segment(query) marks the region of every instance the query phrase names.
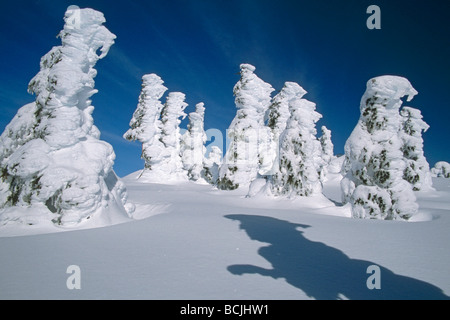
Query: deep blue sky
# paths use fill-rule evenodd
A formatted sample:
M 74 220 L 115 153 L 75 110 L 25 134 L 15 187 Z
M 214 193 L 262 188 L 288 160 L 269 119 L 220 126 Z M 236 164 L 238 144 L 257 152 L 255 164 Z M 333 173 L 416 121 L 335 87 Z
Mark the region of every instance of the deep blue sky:
M 450 161 L 449 137 L 450 47 L 450 0 L 415 1 L 343 0 L 170 0 L 127 1 L 89 0 L 70 1 L 62 0 L 1 1 L 0 8 L 0 132 L 5 127 L 21 106 L 35 99 L 27 93 L 28 82 L 39 70 L 39 59 L 60 41 L 55 37 L 62 28 L 64 12 L 69 5 L 94 8 L 105 13 L 107 28 L 117 35 L 117 39 L 108 56 L 97 64 L 96 87 L 100 92 L 93 96 L 94 119 L 102 134 L 102 139 L 112 144 L 116 153 L 115 169 L 120 177 L 142 168 L 139 144 L 125 141 L 122 136 L 136 107 L 140 88 L 141 76 L 147 73 L 157 73 L 165 82 L 170 91 L 180 91 L 186 94 L 189 105 L 185 112 L 192 112 L 197 102 L 204 101 L 206 109 L 205 129 L 216 128 L 225 133 L 236 112 L 232 90 L 239 77 L 239 63 L 250 63 L 256 67 L 256 74 L 279 91 L 285 81 L 296 81 L 309 92 L 305 97 L 317 104 L 317 110 L 324 116 L 317 126 L 325 125 L 331 130 L 336 154 L 342 154 L 344 144 L 359 119 L 359 104 L 367 81 L 372 77 L 387 74 L 405 76 L 419 93 L 409 105 L 420 109 L 431 129 L 424 134 L 426 156 L 431 166 L 439 160 Z M 367 6 L 377 4 L 381 10 L 381 30 L 370 30 L 366 28 Z

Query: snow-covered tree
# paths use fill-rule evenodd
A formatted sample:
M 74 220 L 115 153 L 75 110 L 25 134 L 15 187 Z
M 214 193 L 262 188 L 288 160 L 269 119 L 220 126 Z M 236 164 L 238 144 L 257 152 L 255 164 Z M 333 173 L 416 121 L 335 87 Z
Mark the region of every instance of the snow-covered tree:
M 322 150 L 322 157 L 326 163 L 330 162 L 334 156 L 334 146 L 332 142 L 331 135 L 331 130 L 329 130 L 326 126 L 322 126 L 321 129 L 322 135 L 320 139 L 321 146 Z
M 181 138 L 180 127 L 181 119 L 185 119 L 184 109 L 188 106 L 185 102 L 185 94 L 180 92 L 170 92 L 161 112 L 161 120 L 160 127 L 161 135 L 160 140 L 163 145 L 161 149 L 154 150 L 152 159 L 152 169 L 145 172 L 145 178 L 151 181 L 168 181 L 187 180 L 187 174 L 183 167 L 181 155 Z
M 319 175 L 321 163 L 316 162 L 321 158 L 322 151 L 320 143 L 316 136 L 317 132 L 315 126 L 316 123 L 322 116 L 314 110 L 317 105 L 301 97 L 307 92 L 302 87 L 296 86 L 296 91 L 295 98 L 289 101 L 290 116 L 287 122 L 286 128 L 281 135 L 280 140 L 280 153 L 279 168 L 269 181 L 273 195 L 285 195 L 291 197 L 298 196 L 307 196 L 321 192 L 322 186 Z
M 438 161 L 432 169 L 431 171 L 433 175 L 433 176 L 438 177 L 450 178 L 450 165 L 448 162 L 442 161 Z
M 188 176 L 191 180 L 196 181 L 202 178 L 206 149 L 205 145 L 207 138 L 206 133 L 204 130 L 204 116 L 205 112 L 204 103 L 197 103 L 195 112 L 189 113 L 189 120 L 188 129 L 182 137 L 181 154 L 184 169 L 188 172 Z
M 161 127 L 160 115 L 164 105 L 159 101 L 167 89 L 163 84 L 163 80 L 156 74 L 150 74 L 142 76 L 142 87 L 137 108 L 136 109 L 130 122 L 130 129 L 124 134 L 124 138 L 131 141 L 137 140 L 142 143 L 142 152 L 141 156 L 145 163 L 143 172 L 141 176 L 148 170 L 152 170 L 154 160 L 153 159 L 159 155 L 164 146 L 160 140 L 161 134 Z
M 322 126 L 321 129 L 322 135 L 319 140 L 321 144 L 321 158 L 319 161 L 322 163 L 320 171 L 320 177 L 322 182 L 324 182 L 326 178 L 326 176 L 328 172 L 328 167 L 333 159 L 334 159 L 334 146 L 332 142 L 331 135 L 331 130 L 329 130 L 326 126 Z
M 274 96 L 269 107 L 267 114 L 267 126 L 271 129 L 272 133 L 276 157 L 274 161 L 274 165 L 273 169 L 275 173 L 278 169 L 279 157 L 279 151 L 280 137 L 283 132 L 286 128 L 287 122 L 290 116 L 289 104 L 290 100 L 299 99 L 307 92 L 300 86 L 294 82 L 285 82 L 284 86 L 278 94 Z
M 275 138 L 280 136 L 286 128 L 287 122 L 291 114 L 289 108 L 289 102 L 294 99 L 300 99 L 307 92 L 300 86 L 294 82 L 285 82 L 284 86 L 278 94 L 274 96 L 269 107 L 267 114 L 267 125 L 271 128 Z
M 204 161 L 204 165 L 203 178 L 209 183 L 213 185 L 216 185 L 219 178 L 219 171 L 222 161 L 222 152 L 220 148 L 216 146 L 212 146 L 207 158 Z
M 248 64 L 241 64 L 240 69 L 241 78 L 234 88 L 235 101 L 237 109 L 237 113 L 227 132 L 230 143 L 220 170 L 220 177 L 218 183 L 218 188 L 231 190 L 243 185 L 247 185 L 260 174 L 265 174 L 271 170 L 275 156 L 273 152 L 273 145 L 272 135 L 269 127 L 265 126 L 265 116 L 271 101 L 271 94 L 274 90 L 271 85 L 258 78 L 254 73 L 255 67 Z
M 422 115 L 420 110 L 406 106 L 401 109 L 400 113 L 403 119 L 402 135 L 403 143 L 402 149 L 406 162 L 406 167 L 404 171 L 404 179 L 410 183 L 415 191 L 422 190 L 428 190 L 432 188 L 432 182 L 430 168 L 428 163 L 424 155 L 422 132 L 426 132 L 430 126 L 426 122 L 422 120 Z
M 94 87 L 94 78 L 98 72 L 93 68 L 97 61 L 105 57 L 114 41 L 115 37 L 103 24 L 105 19 L 102 13 L 91 9 L 80 9 L 72 5 L 65 13 L 65 25 L 59 36 L 63 45 L 52 48 L 41 60 L 39 73 L 29 82 L 29 92 L 36 95 L 36 101 L 21 108 L 2 134 L 0 140 L 0 167 L 1 171 L 0 186 L 0 220 L 5 221 L 13 220 L 29 224 L 48 219 L 59 225 L 73 225 L 95 216 L 108 214 L 107 219 L 113 219 L 113 215 L 125 216 L 132 212 L 132 205 L 126 203 L 127 194 L 125 188 L 113 171 L 115 154 L 111 145 L 99 139 L 100 133 L 93 122 L 92 113 L 94 109 L 89 98 L 98 91 Z M 30 207 L 30 210 L 7 210 L 10 206 Z
M 399 112 L 402 102 L 401 98 L 407 95 L 409 102 L 417 93 L 408 80 L 404 78 L 395 76 L 380 76 L 367 81 L 367 89 L 361 100 L 360 108 L 361 114 L 359 121 L 345 145 L 345 160 L 343 166 L 344 179 L 340 182 L 343 193 L 343 202 L 352 204 L 352 213 L 354 218 L 364 218 L 394 220 L 407 220 L 419 210 L 412 187 L 407 181 L 403 179 L 406 163 L 403 153 L 402 127 L 403 119 Z

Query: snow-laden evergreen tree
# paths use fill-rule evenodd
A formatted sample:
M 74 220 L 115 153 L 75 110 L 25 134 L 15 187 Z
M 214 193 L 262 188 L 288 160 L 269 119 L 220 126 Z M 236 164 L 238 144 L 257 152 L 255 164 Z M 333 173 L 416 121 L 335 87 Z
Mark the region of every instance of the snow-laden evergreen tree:
M 428 163 L 424 155 L 422 132 L 426 132 L 430 126 L 424 121 L 420 110 L 406 106 L 401 109 L 400 113 L 403 118 L 403 127 L 402 134 L 403 144 L 402 148 L 403 154 L 406 160 L 406 167 L 404 171 L 404 179 L 408 181 L 413 187 L 413 191 L 424 190 L 428 190 L 432 189 L 432 182 L 430 168 Z
M 216 185 L 219 178 L 219 171 L 222 161 L 222 151 L 219 147 L 215 146 L 212 146 L 210 151 L 208 155 L 205 159 L 204 164 L 203 178 L 209 183 L 213 185 Z
M 396 220 L 407 220 L 418 212 L 418 207 L 412 187 L 407 181 L 403 179 L 406 163 L 403 153 L 402 127 L 403 119 L 399 112 L 402 102 L 401 98 L 407 95 L 409 102 L 417 93 L 408 80 L 397 76 L 380 76 L 367 81 L 367 89 L 361 100 L 360 108 L 361 114 L 359 121 L 345 145 L 345 160 L 343 166 L 344 179 L 340 182 L 343 193 L 343 202 L 352 204 L 352 213 L 354 218 L 362 218 Z
M 306 92 L 301 86 L 294 82 L 285 82 L 284 86 L 278 94 L 274 96 L 269 107 L 267 114 L 267 126 L 271 129 L 272 133 L 276 157 L 274 161 L 274 165 L 273 169 L 275 173 L 278 169 L 279 159 L 280 137 L 283 132 L 286 128 L 287 122 L 290 116 L 289 103 L 292 100 L 297 99 L 301 99 Z
M 294 89 L 298 92 L 292 96 L 296 97 L 289 101 L 290 116 L 287 122 L 286 128 L 281 135 L 280 140 L 280 153 L 279 168 L 269 181 L 273 195 L 282 195 L 291 197 L 300 196 L 308 196 L 319 193 L 323 190 L 319 175 L 321 164 L 317 159 L 321 159 L 322 154 L 320 141 L 316 137 L 317 131 L 315 125 L 322 116 L 315 110 L 316 106 L 314 103 L 302 98 L 306 91 L 298 85 Z
M 235 103 L 238 111 L 227 132 L 230 143 L 220 170 L 220 177 L 218 183 L 218 187 L 222 189 L 232 190 L 241 186 L 247 185 L 258 176 L 258 174 L 264 175 L 271 170 L 275 156 L 272 135 L 269 127 L 265 126 L 265 115 L 270 105 L 271 99 L 271 94 L 274 90 L 271 85 L 265 82 L 255 75 L 255 67 L 248 64 L 240 64 L 240 70 L 241 78 L 234 87 Z
M 435 164 L 435 165 L 431 170 L 433 176 L 438 177 L 450 178 L 450 165 L 448 162 L 442 161 L 440 161 Z
M 289 102 L 295 99 L 299 99 L 305 95 L 306 91 L 300 86 L 294 82 L 285 82 L 284 86 L 278 94 L 274 96 L 269 107 L 267 114 L 267 125 L 271 128 L 275 138 L 280 136 L 286 128 L 287 122 L 291 114 L 289 108 Z
M 145 175 L 146 171 L 152 170 L 154 160 L 153 159 L 159 155 L 164 146 L 160 140 L 161 134 L 161 127 L 160 115 L 164 105 L 159 101 L 167 89 L 163 84 L 163 80 L 156 74 L 149 74 L 142 77 L 142 87 L 137 108 L 136 109 L 130 122 L 130 129 L 124 134 L 124 138 L 130 141 L 138 141 L 142 143 L 142 152 L 141 157 L 145 162 L 143 171 L 140 176 Z
M 188 105 L 185 101 L 185 94 L 180 92 L 170 92 L 167 97 L 166 101 L 161 112 L 161 121 L 160 125 L 161 135 L 160 140 L 163 145 L 162 149 L 155 152 L 152 162 L 152 170 L 146 172 L 145 178 L 152 181 L 184 181 L 188 179 L 186 170 L 184 170 L 181 155 L 181 135 L 179 126 L 181 122 L 186 116 L 184 110 Z
M 94 87 L 94 78 L 98 72 L 93 68 L 97 61 L 105 57 L 114 41 L 115 37 L 103 24 L 105 19 L 102 13 L 91 9 L 80 9 L 71 5 L 65 13 L 65 25 L 59 36 L 63 45 L 54 47 L 41 59 L 40 72 L 29 82 L 29 92 L 36 95 L 36 101 L 21 108 L 2 134 L 0 140 L 0 166 L 1 170 L 0 189 L 0 221 L 15 221 L 31 224 L 46 220 L 63 225 L 73 225 L 92 217 L 111 220 L 131 213 L 132 205 L 126 203 L 127 194 L 124 186 L 114 173 L 113 168 L 115 155 L 112 146 L 100 139 L 100 133 L 94 124 L 92 114 L 94 109 L 89 98 L 98 91 Z M 7 210 L 12 206 L 26 207 L 30 210 Z
M 195 112 L 189 113 L 189 120 L 188 129 L 182 137 L 181 153 L 183 165 L 184 168 L 187 172 L 190 180 L 197 181 L 202 178 L 204 168 L 204 161 L 206 150 L 205 144 L 207 139 L 206 133 L 204 130 L 204 118 L 205 112 L 204 103 L 197 103 Z
M 332 142 L 331 135 L 331 130 L 329 130 L 326 126 L 322 126 L 321 129 L 322 134 L 319 140 L 321 144 L 321 150 L 322 150 L 320 162 L 322 163 L 320 171 L 320 177 L 322 182 L 326 181 L 326 177 L 328 172 L 328 167 L 333 159 L 334 159 L 334 146 Z
M 326 126 L 322 126 L 321 128 L 321 132 L 322 134 L 320 140 L 322 151 L 322 157 L 326 163 L 330 162 L 334 156 L 334 146 L 332 142 L 331 135 L 331 130 L 329 130 Z

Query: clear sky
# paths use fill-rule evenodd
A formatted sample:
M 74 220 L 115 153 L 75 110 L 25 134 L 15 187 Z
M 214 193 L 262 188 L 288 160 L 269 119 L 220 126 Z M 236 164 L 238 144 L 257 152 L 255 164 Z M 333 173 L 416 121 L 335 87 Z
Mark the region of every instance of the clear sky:
M 236 112 L 232 90 L 239 77 L 239 64 L 248 62 L 256 67 L 255 73 L 279 91 L 286 80 L 297 82 L 309 93 L 304 97 L 317 104 L 317 110 L 324 116 L 317 126 L 326 125 L 331 131 L 336 154 L 343 154 L 343 146 L 359 119 L 359 105 L 367 81 L 373 77 L 387 74 L 407 77 L 419 93 L 408 105 L 419 108 L 430 128 L 424 135 L 426 156 L 431 166 L 439 160 L 450 161 L 449 139 L 450 45 L 450 0 L 413 1 L 347 0 L 129 0 L 81 0 L 77 1 L 55 0 L 17 0 L 0 2 L 0 132 L 6 126 L 21 106 L 35 99 L 27 93 L 27 84 L 39 70 L 39 59 L 60 41 L 55 37 L 63 27 L 63 18 L 66 8 L 73 4 L 82 8 L 89 7 L 103 12 L 107 21 L 105 26 L 118 37 L 107 57 L 97 64 L 96 88 L 100 91 L 93 98 L 95 124 L 100 129 L 103 139 L 112 144 L 116 153 L 115 170 L 120 177 L 143 168 L 140 143 L 129 143 L 122 138 L 137 104 L 142 74 L 156 73 L 163 79 L 169 90 L 185 92 L 188 105 L 186 112 L 193 112 L 196 103 L 204 101 L 206 110 L 205 129 L 220 129 L 224 135 Z M 381 10 L 381 30 L 369 30 L 366 25 L 368 5 L 377 4 Z

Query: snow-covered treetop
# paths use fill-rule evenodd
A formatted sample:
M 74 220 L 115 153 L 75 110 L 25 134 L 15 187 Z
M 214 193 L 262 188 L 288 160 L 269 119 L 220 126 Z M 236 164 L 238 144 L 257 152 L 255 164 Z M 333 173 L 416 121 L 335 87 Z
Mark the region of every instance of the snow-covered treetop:
M 448 162 L 444 161 L 440 161 L 435 164 L 434 168 L 432 168 L 432 172 L 435 177 L 441 177 L 450 178 L 450 165 Z
M 189 119 L 188 130 L 193 132 L 194 131 L 203 131 L 205 110 L 204 104 L 205 103 L 201 102 L 197 104 L 196 103 L 196 108 L 195 112 L 193 112 L 189 113 Z
M 160 99 L 166 91 L 168 89 L 163 85 L 164 81 L 157 74 L 151 73 L 153 74 L 147 74 L 142 77 L 142 87 L 144 92 L 145 90 L 145 96 L 151 99 Z
M 197 104 L 196 105 L 196 113 L 201 114 L 199 115 L 204 116 L 205 112 L 205 109 L 204 104 L 205 103 L 201 102 Z
M 168 95 L 165 106 L 166 107 L 165 109 L 169 111 L 173 111 L 173 113 L 178 115 L 178 117 L 182 116 L 183 118 L 187 115 L 184 113 L 184 109 L 189 105 L 185 102 L 185 94 L 181 92 L 170 92 Z
M 163 134 L 168 135 L 173 135 L 173 132 L 170 130 L 176 129 L 181 122 L 180 117 L 183 119 L 186 117 L 186 113 L 184 111 L 188 104 L 185 101 L 185 94 L 181 92 L 169 92 L 166 102 L 162 110 L 161 118 Z
M 405 96 L 407 96 L 407 101 L 411 101 L 418 93 L 407 79 L 399 76 L 386 75 L 370 79 L 367 83 L 367 89 L 361 100 L 361 110 L 370 103 L 382 103 L 382 101 L 366 101 L 372 97 L 377 97 L 388 103 L 382 105 L 388 109 L 398 109 L 402 103 L 400 99 Z
M 333 148 L 334 148 L 331 137 L 331 130 L 329 130 L 326 126 L 322 126 L 321 129 L 322 135 L 320 139 L 321 144 L 322 146 L 323 156 L 327 158 L 328 162 L 333 156 Z
M 289 104 L 290 117 L 287 123 L 287 128 L 294 128 L 294 129 L 298 126 L 305 129 L 310 130 L 313 135 L 316 135 L 315 123 L 321 119 L 322 115 L 316 111 L 316 104 L 308 100 L 301 98 L 308 92 L 296 83 L 290 82 L 286 88 L 286 92 L 290 95 Z
M 40 123 L 36 130 L 39 135 L 45 135 L 48 143 L 54 148 L 58 148 L 71 145 L 83 139 L 88 135 L 99 138 L 100 133 L 93 123 L 91 115 L 94 109 L 89 98 L 96 93 L 94 78 L 98 72 L 93 68 L 98 60 L 106 56 L 116 36 L 102 25 L 105 21 L 103 14 L 92 9 L 80 9 L 71 5 L 67 11 L 65 17 L 65 25 L 59 35 L 62 42 L 61 46 L 53 47 L 41 60 L 41 71 L 29 82 L 29 92 L 36 94 L 37 115 Z M 79 113 L 76 109 L 82 110 L 84 114 Z M 99 49 L 101 54 L 96 54 Z
M 101 59 L 106 56 L 110 48 L 114 43 L 115 35 L 110 32 L 107 28 L 102 25 L 106 22 L 103 13 L 89 8 L 81 9 L 75 6 L 70 6 L 66 11 L 64 19 L 65 23 L 64 28 L 59 35 L 61 37 L 63 46 L 65 45 L 69 46 L 73 45 L 76 47 L 80 48 L 83 44 L 93 49 L 92 56 L 96 55 L 96 58 Z M 98 57 L 95 52 L 99 49 L 101 53 Z
M 399 135 L 403 121 L 399 111 L 402 104 L 402 97 L 407 96 L 410 101 L 417 93 L 408 80 L 402 77 L 396 76 L 382 76 L 371 79 L 367 82 L 367 88 L 361 100 L 360 108 L 361 115 L 358 123 L 345 145 L 346 155 L 355 158 L 351 161 L 346 161 L 346 165 L 358 158 L 362 150 L 371 150 L 371 145 L 379 149 L 379 143 L 391 141 L 387 146 L 393 153 L 400 151 L 401 143 Z M 396 146 L 392 146 L 395 141 Z
M 130 122 L 130 129 L 124 134 L 124 138 L 128 140 L 138 140 L 143 143 L 151 141 L 158 133 L 158 124 L 160 115 L 163 105 L 159 100 L 168 89 L 163 85 L 164 81 L 156 74 L 147 74 L 142 77 L 142 87 L 137 108 Z
M 254 66 L 250 64 L 244 64 L 246 63 L 242 64 L 241 63 L 240 68 L 242 73 L 248 72 L 252 73 L 256 70 L 256 66 L 255 68 Z
M 308 92 L 297 83 L 293 82 L 285 82 L 283 89 L 282 87 L 283 96 L 288 98 L 288 100 L 290 100 L 294 98 L 301 98 Z
M 289 106 L 289 102 L 294 99 L 301 99 L 307 92 L 301 86 L 294 82 L 285 82 L 284 86 L 282 89 L 272 100 L 271 106 L 269 108 L 267 117 L 268 119 L 268 125 L 274 132 L 274 134 L 280 135 L 285 128 L 288 120 L 290 116 Z
M 255 114 L 255 119 L 259 122 L 264 122 L 264 114 L 270 104 L 271 98 L 271 94 L 274 90 L 271 85 L 265 82 L 253 73 L 256 68 L 249 64 L 240 64 L 240 69 L 241 79 L 235 86 L 233 91 L 235 95 L 235 102 L 238 109 L 246 109 L 250 113 L 256 112 L 257 114 L 262 112 L 262 117 Z
M 371 138 L 379 141 L 390 139 L 390 135 L 397 134 L 401 120 L 399 110 L 403 102 L 400 98 L 407 96 L 409 101 L 418 93 L 406 78 L 395 76 L 381 76 L 370 79 L 367 83 L 367 88 L 361 100 L 360 106 L 361 114 L 360 121 L 365 131 L 371 134 Z
M 296 100 L 292 100 L 289 104 L 289 109 L 291 113 L 291 117 L 289 119 L 287 124 L 287 128 L 296 128 L 299 124 L 301 128 L 309 129 L 314 136 L 316 134 L 315 123 L 321 119 L 322 115 L 316 111 L 316 104 L 308 100 L 304 99 L 300 99 Z
M 326 126 L 322 126 L 321 128 L 322 136 L 323 137 L 327 139 L 327 140 L 331 140 L 331 130 L 329 130 Z
M 222 150 L 217 146 L 212 146 L 208 154 L 207 161 L 215 163 L 220 164 L 222 159 Z

